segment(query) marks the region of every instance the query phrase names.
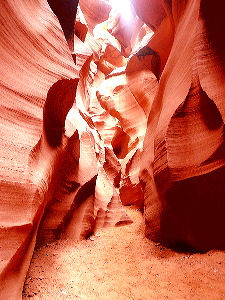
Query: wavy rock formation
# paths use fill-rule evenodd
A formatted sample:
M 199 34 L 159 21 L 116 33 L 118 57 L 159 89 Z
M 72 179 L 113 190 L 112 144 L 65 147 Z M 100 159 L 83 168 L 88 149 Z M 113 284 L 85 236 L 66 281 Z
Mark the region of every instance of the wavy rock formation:
M 1 100 L 0 199 L 0 300 L 14 300 L 21 299 L 23 284 L 35 245 L 40 246 L 60 238 L 78 240 L 89 237 L 103 227 L 128 224 L 133 221 L 126 215 L 122 205 L 136 205 L 144 211 L 147 237 L 170 247 L 180 247 L 187 246 L 202 251 L 225 248 L 225 241 L 223 237 L 225 200 L 224 177 L 225 173 L 224 138 L 225 101 L 224 74 L 224 32 L 222 0 L 215 5 L 199 0 L 132 0 L 133 7 L 129 6 L 132 23 L 127 23 L 119 8 L 111 7 L 109 1 L 103 0 L 75 1 L 60 1 L 41 0 L 23 1 L 6 0 L 0 4 L 0 57 L 2 65 L 0 87 Z
M 146 234 L 150 237 L 167 245 L 176 247 L 184 244 L 199 250 L 204 251 L 214 248 L 224 248 L 225 242 L 222 232 L 224 225 L 223 211 L 225 207 L 224 198 L 224 112 L 223 89 L 224 76 L 223 63 L 224 59 L 222 55 L 218 56 L 216 48 L 222 38 L 212 33 L 215 24 L 211 24 L 204 10 L 208 11 L 204 1 L 172 1 L 172 7 L 166 4 L 166 14 L 160 10 L 158 19 L 161 23 L 157 23 L 154 18 L 146 21 L 158 24 L 155 34 L 155 43 L 150 47 L 158 53 L 162 64 L 158 91 L 149 116 L 143 151 L 141 179 L 144 188 L 145 200 Z M 157 51 L 156 44 L 157 33 L 167 18 L 173 24 L 167 28 L 175 28 L 170 31 L 171 37 L 171 50 L 168 56 L 168 48 L 162 53 L 160 47 Z M 219 6 L 212 9 L 212 15 L 216 14 Z M 150 1 L 146 1 L 146 6 L 151 6 Z M 164 2 L 169 5 L 169 0 Z
M 0 255 L 1 259 L 0 280 L 0 299 L 20 299 L 25 276 L 33 251 L 38 226 L 45 207 L 44 195 L 51 166 L 57 154 L 57 150 L 51 149 L 47 144 L 43 145 L 41 161 L 37 165 L 37 169 L 31 167 L 33 162 L 30 154 L 40 138 L 42 127 L 42 119 L 43 109 L 48 91 L 54 83 L 64 78 L 68 80 L 72 79 L 75 85 L 78 78 L 70 52 L 61 28 L 57 19 L 51 11 L 46 1 L 39 0 L 35 1 L 16 1 L 8 0 L 0 3 L 1 24 L 0 28 L 1 34 L 0 50 L 1 56 L 1 123 L 1 148 L 0 152 L 1 162 L 0 174 L 1 182 L 1 221 L 0 230 L 1 242 Z M 58 120 L 59 126 L 62 120 Z M 59 143 L 58 139 L 53 142 Z
M 1 37 L 0 47 L 2 67 L 1 72 L 1 183 L 1 240 L 0 299 L 21 299 L 23 283 L 32 255 L 35 244 L 42 245 L 59 237 L 77 239 L 87 237 L 99 227 L 132 222 L 123 210 L 119 195 L 114 186 L 114 181 L 107 165 L 110 156 L 101 139 L 87 110 L 90 102 L 90 90 L 97 68 L 94 62 L 94 54 L 90 47 L 73 35 L 75 31 L 80 38 L 85 36 L 82 25 L 74 27 L 76 4 L 68 23 L 63 22 L 66 11 L 71 9 L 70 2 L 60 10 L 61 2 L 48 2 L 58 17 L 56 18 L 46 0 L 18 1 L 8 0 L 1 4 Z M 102 191 L 107 181 L 107 197 Z M 90 46 L 97 45 L 89 36 Z

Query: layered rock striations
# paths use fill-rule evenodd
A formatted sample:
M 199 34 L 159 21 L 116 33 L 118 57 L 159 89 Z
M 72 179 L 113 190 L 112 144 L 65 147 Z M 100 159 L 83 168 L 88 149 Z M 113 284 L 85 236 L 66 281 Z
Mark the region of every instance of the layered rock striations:
M 171 1 L 165 1 L 164 5 L 165 13 L 160 9 L 161 17 L 152 41 L 151 48 L 158 53 L 161 61 L 159 87 L 149 115 L 143 150 L 142 165 L 140 176 L 144 191 L 145 204 L 146 234 L 151 238 L 171 246 L 178 247 L 187 245 L 202 252 L 214 248 L 224 248 L 225 243 L 222 232 L 224 225 L 223 213 L 224 209 L 224 111 L 223 89 L 224 75 L 223 65 L 224 61 L 223 55 L 218 55 L 218 48 L 223 47 L 222 35 L 212 34 L 215 30 L 215 24 L 210 23 L 212 19 L 207 12 L 205 1 Z M 171 41 L 166 41 L 166 45 L 170 45 L 170 51 L 159 43 L 159 51 L 156 44 L 157 33 L 166 23 Z M 216 15 L 219 6 L 212 9 L 210 16 Z M 156 20 L 149 17 L 148 23 L 156 24 Z M 146 1 L 146 6 L 151 7 L 150 1 Z M 145 18 L 140 10 L 139 16 Z
M 63 78 L 73 81 L 75 88 L 78 75 L 62 30 L 57 19 L 51 11 L 46 1 L 9 1 L 1 2 L 0 6 L 1 24 L 0 28 L 1 73 L 1 143 L 0 158 L 1 162 L 0 175 L 1 207 L 0 234 L 1 238 L 0 256 L 1 260 L 0 283 L 0 299 L 20 299 L 25 275 L 32 255 L 38 226 L 45 207 L 45 199 L 44 195 L 48 184 L 48 178 L 58 150 L 52 148 L 46 143 L 41 145 L 43 153 L 37 159 L 36 164 L 33 163 L 32 153 L 41 136 L 42 129 L 43 109 L 48 91 L 54 83 Z
M 21 299 L 23 284 L 35 244 L 39 246 L 61 237 L 79 239 L 88 237 L 99 227 L 132 222 L 123 210 L 119 195 L 114 185 L 115 179 L 107 165 L 113 156 L 105 146 L 94 124 L 89 112 L 91 89 L 97 70 L 96 61 L 101 47 L 89 32 L 81 16 L 78 20 L 79 25 L 75 24 L 75 10 L 71 15 L 69 22 L 62 22 L 63 17 L 68 9 L 77 9 L 76 5 L 72 7 L 67 0 L 68 7 L 61 8 L 58 18 L 53 12 L 58 13 L 61 2 L 54 3 L 40 0 L 15 2 L 9 0 L 1 4 L 1 40 L 1 156 L 1 240 L 0 299 Z M 88 35 L 89 43 L 83 44 L 84 36 Z M 119 171 L 115 164 L 115 178 Z M 81 39 L 74 36 L 74 31 Z
M 225 200 L 224 169 L 224 45 L 222 37 L 224 31 L 221 13 L 222 2 L 208 9 L 205 1 L 149 0 L 131 0 L 129 15 L 125 18 L 119 7 L 111 7 L 110 1 L 81 1 L 51 1 L 43 0 L 21 1 L 8 0 L 0 5 L 1 22 L 0 27 L 1 78 L 0 89 L 1 98 L 0 201 L 1 210 L 0 229 L 0 300 L 21 300 L 22 287 L 34 248 L 61 238 L 77 240 L 87 238 L 103 227 L 124 225 L 132 222 L 123 209 L 123 205 L 136 205 L 144 212 L 146 237 L 170 247 L 190 247 L 200 251 L 225 248 L 225 241 L 223 237 Z

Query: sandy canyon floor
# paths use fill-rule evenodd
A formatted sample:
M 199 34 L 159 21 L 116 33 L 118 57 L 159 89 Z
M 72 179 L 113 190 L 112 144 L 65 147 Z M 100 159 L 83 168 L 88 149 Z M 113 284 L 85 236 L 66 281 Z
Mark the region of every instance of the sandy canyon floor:
M 75 242 L 65 240 L 46 245 L 35 252 L 31 264 L 24 287 L 23 299 L 42 300 L 74 299 L 91 300 L 134 300 L 188 299 L 221 300 L 225 299 L 225 251 L 212 251 L 202 254 L 178 253 L 155 244 L 144 237 L 143 233 L 142 214 L 136 208 L 128 207 L 127 211 L 134 221 L 131 225 L 101 230 L 98 234 L 85 241 Z

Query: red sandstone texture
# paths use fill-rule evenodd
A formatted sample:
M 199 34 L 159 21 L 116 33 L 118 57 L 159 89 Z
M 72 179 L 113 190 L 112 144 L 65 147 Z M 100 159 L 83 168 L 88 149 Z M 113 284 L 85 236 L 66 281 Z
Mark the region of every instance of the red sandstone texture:
M 42 0 L 22 1 L 6 0 L 0 4 L 0 27 L 1 81 L 0 85 L 1 107 L 0 190 L 1 194 L 0 245 L 0 300 L 21 300 L 23 284 L 35 246 L 39 247 L 58 239 L 81 240 L 89 237 L 101 228 L 128 224 L 132 222 L 122 205 L 135 205 L 143 211 L 145 222 L 145 233 L 147 237 L 168 247 L 189 247 L 198 251 L 225 248 L 224 229 L 225 192 L 224 121 L 225 116 L 224 59 L 224 42 L 223 5 L 221 0 L 217 5 L 207 6 L 206 1 L 195 0 L 131 1 L 130 9 L 131 26 L 127 24 L 119 9 L 112 8 L 108 1 L 77 1 L 52 1 Z

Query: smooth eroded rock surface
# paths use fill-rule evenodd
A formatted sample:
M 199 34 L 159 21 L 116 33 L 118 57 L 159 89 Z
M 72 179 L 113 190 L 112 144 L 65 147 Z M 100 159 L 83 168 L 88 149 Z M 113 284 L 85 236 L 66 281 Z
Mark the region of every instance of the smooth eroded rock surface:
M 225 248 L 224 229 L 225 196 L 224 173 L 225 164 L 224 147 L 225 94 L 224 53 L 224 31 L 222 1 L 208 7 L 206 1 L 196 0 L 132 0 L 127 9 L 129 17 L 125 18 L 122 4 L 116 7 L 104 0 L 75 1 L 52 1 L 42 0 L 22 1 L 6 0 L 0 4 L 0 82 L 1 108 L 0 141 L 0 300 L 20 300 L 24 281 L 34 249 L 58 239 L 80 240 L 95 234 L 103 227 L 126 225 L 132 222 L 122 205 L 137 205 L 144 214 L 146 236 L 169 247 L 187 247 L 200 251 Z

